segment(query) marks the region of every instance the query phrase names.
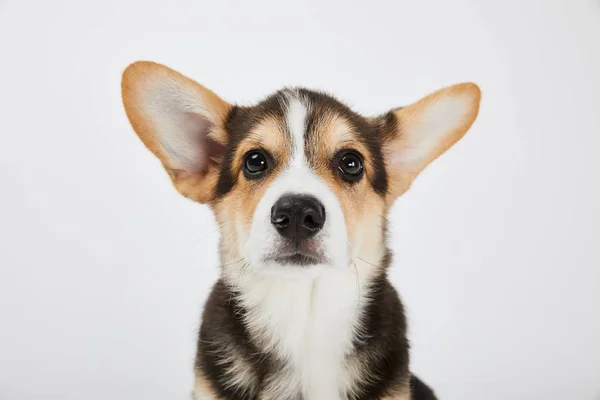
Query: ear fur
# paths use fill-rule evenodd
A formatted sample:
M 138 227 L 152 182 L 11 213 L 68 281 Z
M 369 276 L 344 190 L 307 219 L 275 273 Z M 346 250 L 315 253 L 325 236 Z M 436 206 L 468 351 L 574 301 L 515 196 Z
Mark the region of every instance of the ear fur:
M 213 198 L 218 175 L 218 166 L 228 139 L 223 124 L 232 107 L 210 90 L 192 80 L 165 66 L 147 61 L 140 61 L 127 66 L 122 77 L 122 98 L 127 116 L 134 130 L 149 150 L 160 160 L 170 176 L 177 190 L 185 196 L 203 203 L 210 202 Z
M 478 114 L 481 95 L 479 87 L 473 83 L 463 83 L 444 88 L 429 95 L 409 106 L 391 111 L 388 115 L 394 122 L 384 144 L 384 156 L 390 180 L 389 196 L 393 200 L 408 189 L 418 174 L 430 163 L 437 158 L 464 136 L 475 120 Z

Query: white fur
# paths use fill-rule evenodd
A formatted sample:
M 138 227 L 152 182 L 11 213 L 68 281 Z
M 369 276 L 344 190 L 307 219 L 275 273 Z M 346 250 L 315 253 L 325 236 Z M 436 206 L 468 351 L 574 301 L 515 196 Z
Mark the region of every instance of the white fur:
M 339 400 L 341 388 L 348 386 L 344 363 L 345 355 L 350 351 L 357 321 L 363 305 L 359 299 L 363 298 L 356 269 L 351 267 L 346 227 L 342 210 L 337 198 L 324 181 L 311 171 L 307 164 L 304 152 L 304 137 L 308 104 L 302 99 L 290 92 L 287 117 L 287 123 L 293 139 L 293 154 L 288 167 L 269 187 L 258 204 L 254 216 L 248 240 L 240 245 L 240 253 L 251 265 L 242 275 L 235 271 L 230 278 L 235 280 L 241 294 L 241 300 L 248 309 L 247 322 L 252 333 L 267 348 L 286 361 L 288 367 L 270 383 L 261 400 L 277 400 L 293 396 L 301 391 L 306 400 Z M 326 220 L 323 229 L 315 236 L 322 244 L 327 263 L 308 267 L 284 266 L 263 259 L 266 255 L 278 248 L 279 236 L 270 221 L 270 210 L 274 203 L 283 195 L 288 193 L 309 194 L 320 200 L 326 209 Z
M 240 286 L 243 292 L 242 300 L 249 311 L 247 322 L 252 333 L 259 338 L 261 345 L 270 350 L 289 363 L 289 372 L 279 375 L 273 384 L 278 390 L 269 390 L 270 399 L 274 400 L 291 397 L 301 389 L 306 400 L 340 400 L 340 389 L 347 386 L 346 372 L 344 366 L 345 355 L 351 350 L 351 342 L 356 328 L 356 322 L 361 310 L 359 302 L 359 290 L 356 276 L 349 271 L 341 271 L 334 269 L 323 269 L 315 278 L 311 275 L 293 277 L 285 276 L 268 275 L 252 272 L 240 280 Z
M 292 137 L 293 146 L 291 166 L 294 167 L 307 167 L 305 152 L 305 141 L 307 109 L 307 105 L 300 99 L 291 94 L 287 96 L 290 102 L 288 106 L 287 119 L 287 125 Z

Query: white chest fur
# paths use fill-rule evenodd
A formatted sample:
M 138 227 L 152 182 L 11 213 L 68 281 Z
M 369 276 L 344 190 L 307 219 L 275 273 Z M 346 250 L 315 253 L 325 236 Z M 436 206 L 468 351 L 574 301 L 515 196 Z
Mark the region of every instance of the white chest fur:
M 340 391 L 347 388 L 350 378 L 344 364 L 344 357 L 352 347 L 352 342 L 360 310 L 360 290 L 356 276 L 351 270 L 341 271 L 326 267 L 315 276 L 286 276 L 254 275 L 246 277 L 240 284 L 243 293 L 241 300 L 248 309 L 247 322 L 252 333 L 259 341 L 261 345 L 273 352 L 286 362 L 287 368 L 271 381 L 260 398 L 264 400 L 287 398 L 301 392 L 305 400 L 340 400 Z

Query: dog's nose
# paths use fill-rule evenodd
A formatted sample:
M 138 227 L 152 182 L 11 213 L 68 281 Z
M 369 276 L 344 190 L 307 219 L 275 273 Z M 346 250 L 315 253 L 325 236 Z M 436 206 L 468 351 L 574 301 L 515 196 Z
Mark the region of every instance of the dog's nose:
M 284 237 L 295 240 L 300 240 L 309 238 L 317 233 L 323 227 L 325 220 L 325 210 L 321 202 L 312 196 L 306 195 L 295 195 L 289 194 L 281 197 L 271 209 L 271 222 L 280 234 Z

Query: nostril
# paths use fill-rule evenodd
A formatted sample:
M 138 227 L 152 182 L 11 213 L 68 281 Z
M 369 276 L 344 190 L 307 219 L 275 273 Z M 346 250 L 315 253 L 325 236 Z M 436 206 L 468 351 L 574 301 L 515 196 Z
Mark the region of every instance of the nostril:
M 280 214 L 272 217 L 271 222 L 278 227 L 282 228 L 288 226 L 290 222 L 290 217 L 286 214 Z
M 301 225 L 306 229 L 310 231 L 315 232 L 319 230 L 323 227 L 325 219 L 325 211 L 323 206 L 319 204 L 313 204 L 312 206 L 305 210 L 301 221 Z
M 291 219 L 290 214 L 287 207 L 282 207 L 282 205 L 278 203 L 271 209 L 271 222 L 276 228 L 281 229 L 288 227 L 291 223 Z
M 323 224 L 322 217 L 321 219 L 318 215 L 310 213 L 312 214 L 306 214 L 303 220 L 303 226 L 311 230 L 315 230 L 320 229 Z

